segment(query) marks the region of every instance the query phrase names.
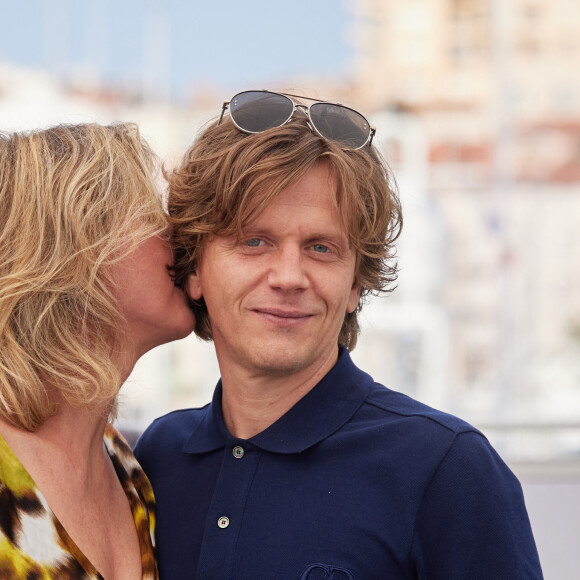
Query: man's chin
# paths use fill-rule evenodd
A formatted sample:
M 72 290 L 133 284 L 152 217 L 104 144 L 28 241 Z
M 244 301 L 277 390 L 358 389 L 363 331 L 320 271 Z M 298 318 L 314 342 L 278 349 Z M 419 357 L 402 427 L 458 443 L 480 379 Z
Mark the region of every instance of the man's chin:
M 263 373 L 281 377 L 298 373 L 309 367 L 314 362 L 310 352 L 304 352 L 303 349 L 298 349 L 295 345 L 275 348 L 271 345 L 259 353 L 254 359 L 254 366 Z

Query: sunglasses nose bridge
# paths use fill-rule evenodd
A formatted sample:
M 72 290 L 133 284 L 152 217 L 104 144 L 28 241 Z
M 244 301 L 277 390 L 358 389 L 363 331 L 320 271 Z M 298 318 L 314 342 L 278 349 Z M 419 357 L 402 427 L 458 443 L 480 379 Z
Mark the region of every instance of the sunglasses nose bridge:
M 298 112 L 305 116 L 307 121 L 307 125 L 311 131 L 319 135 L 320 133 L 314 124 L 310 115 L 310 107 L 302 103 L 294 102 L 295 113 Z
M 294 109 L 293 116 L 297 113 L 301 114 L 308 118 L 309 120 L 309 107 L 306 105 L 302 103 L 298 102 L 294 102 Z

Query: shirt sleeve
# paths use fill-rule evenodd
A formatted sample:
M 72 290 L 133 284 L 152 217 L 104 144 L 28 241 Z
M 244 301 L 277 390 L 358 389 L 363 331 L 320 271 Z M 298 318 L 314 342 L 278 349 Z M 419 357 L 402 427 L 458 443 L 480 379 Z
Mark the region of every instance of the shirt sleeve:
M 464 580 L 531 580 L 543 578 L 540 564 L 520 484 L 518 480 L 483 436 L 475 432 L 465 432 L 457 435 L 435 472 L 425 492 L 417 514 L 412 551 L 419 579 Z

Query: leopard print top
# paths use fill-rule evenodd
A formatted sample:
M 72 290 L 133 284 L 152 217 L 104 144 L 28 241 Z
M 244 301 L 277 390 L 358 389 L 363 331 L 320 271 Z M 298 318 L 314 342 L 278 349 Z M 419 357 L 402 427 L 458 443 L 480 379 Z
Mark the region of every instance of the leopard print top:
M 76 545 L 51 510 L 42 494 L 30 476 L 0 435 L 0 579 L 5 580 L 19 579 L 34 580 L 94 580 L 103 578 Z M 137 462 L 128 444 L 112 426 L 108 424 L 104 439 L 105 445 L 130 504 L 139 538 L 142 562 L 142 580 L 158 580 L 158 575 L 155 559 L 154 534 L 155 521 L 153 492 L 150 483 Z

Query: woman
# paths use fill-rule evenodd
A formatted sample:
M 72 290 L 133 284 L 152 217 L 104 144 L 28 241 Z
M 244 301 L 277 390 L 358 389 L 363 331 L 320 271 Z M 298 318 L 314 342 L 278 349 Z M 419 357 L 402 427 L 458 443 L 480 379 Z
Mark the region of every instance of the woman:
M 111 425 L 119 389 L 140 356 L 157 345 L 188 335 L 195 323 L 183 293 L 173 283 L 170 273 L 172 258 L 167 239 L 167 224 L 153 176 L 155 158 L 132 124 L 58 126 L 40 132 L 0 134 L 0 578 L 148 580 L 157 578 L 152 535 L 154 522 L 152 489 L 128 447 Z

